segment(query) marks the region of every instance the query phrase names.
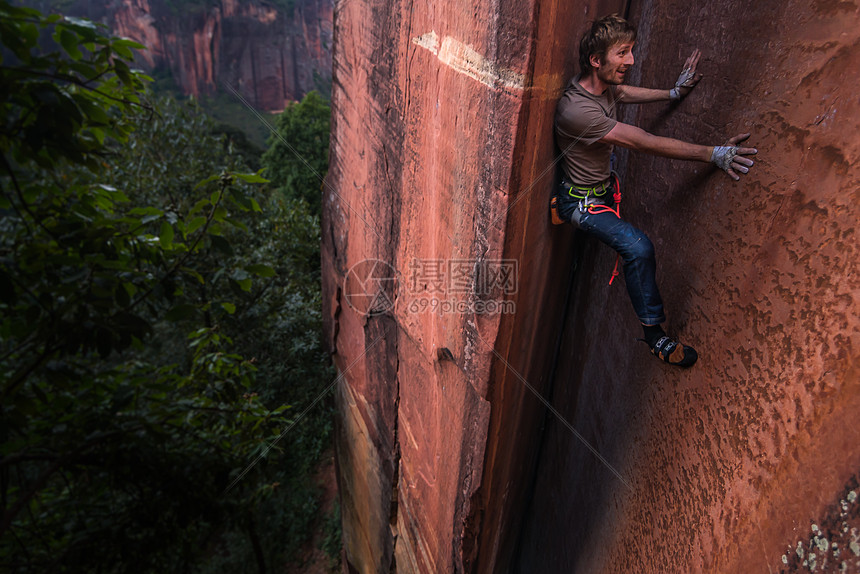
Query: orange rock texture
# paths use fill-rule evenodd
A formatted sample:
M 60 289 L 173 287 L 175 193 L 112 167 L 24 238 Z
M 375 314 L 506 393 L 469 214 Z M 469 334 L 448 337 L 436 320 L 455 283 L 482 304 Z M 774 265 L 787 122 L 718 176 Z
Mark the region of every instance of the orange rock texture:
M 566 2 L 539 0 L 482 4 L 342 2 L 335 8 L 331 166 L 323 195 L 323 281 L 326 336 L 339 370 L 337 457 L 347 570 L 355 572 L 780 572 L 787 547 L 808 536 L 812 522 L 827 518 L 860 472 L 860 268 L 856 227 L 860 212 L 860 10 L 856 2 Z M 626 13 L 639 30 L 632 84 L 669 88 L 690 51 L 701 48 L 704 80 L 684 102 L 624 108 L 621 118 L 656 133 L 713 145 L 747 130 L 759 152 L 755 168 L 737 184 L 710 166 L 621 152 L 625 215 L 650 235 L 658 252 L 658 274 L 669 317 L 666 327 L 700 350 L 700 363 L 686 372 L 660 364 L 635 337 L 642 335 L 622 285 L 606 286 L 615 256 L 608 248 L 550 223 L 547 204 L 558 166 L 551 126 L 557 98 L 576 69 L 577 40 L 590 20 L 612 12 Z
M 149 48 L 141 53 L 139 63 L 148 70 L 162 67 L 168 70 L 178 86 L 184 93 L 198 96 L 213 93 L 220 83 L 228 83 L 258 109 L 268 111 L 282 111 L 290 101 L 300 100 L 309 90 L 324 89 L 330 74 L 333 4 L 332 0 L 295 0 L 290 8 L 261 0 L 222 0 L 205 3 L 172 3 L 166 0 L 116 0 L 104 3 L 85 2 L 77 0 L 67 11 L 106 22 L 115 34 L 136 40 Z

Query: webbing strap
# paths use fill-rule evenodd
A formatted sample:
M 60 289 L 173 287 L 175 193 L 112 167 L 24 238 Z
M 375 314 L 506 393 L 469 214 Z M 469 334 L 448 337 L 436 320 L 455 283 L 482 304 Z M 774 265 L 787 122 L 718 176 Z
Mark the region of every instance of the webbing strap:
M 569 187 L 568 194 L 573 197 L 580 200 L 588 198 L 589 196 L 602 197 L 606 192 L 610 186 L 610 182 L 614 180 L 611 176 L 609 179 L 595 186 L 588 187 L 578 186 L 571 184 Z M 574 190 L 575 190 L 581 193 L 575 193 Z

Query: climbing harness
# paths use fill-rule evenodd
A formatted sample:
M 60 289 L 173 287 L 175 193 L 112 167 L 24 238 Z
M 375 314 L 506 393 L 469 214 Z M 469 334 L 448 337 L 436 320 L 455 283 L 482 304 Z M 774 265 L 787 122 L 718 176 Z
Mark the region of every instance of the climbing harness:
M 568 185 L 568 195 L 580 200 L 578 208 L 581 213 L 597 214 L 602 213 L 611 213 L 620 219 L 620 205 L 622 198 L 619 178 L 615 171 L 612 171 L 609 178 L 596 186 L 588 187 L 577 186 L 572 184 Z M 619 274 L 618 270 L 620 255 L 616 254 L 615 264 L 609 282 L 610 286 Z M 614 208 L 609 205 L 602 199 L 611 188 L 613 190 L 612 197 Z
M 568 189 L 568 194 L 575 199 L 584 200 L 591 198 L 601 198 L 606 195 L 607 191 L 612 187 L 617 186 L 618 179 L 614 172 L 606 180 L 594 186 L 587 187 L 574 185 L 567 181 L 563 182 Z
M 578 207 L 579 212 L 583 214 L 587 213 L 596 214 L 610 212 L 620 219 L 620 205 L 622 197 L 620 185 L 620 179 L 613 169 L 608 179 L 594 186 L 577 186 L 565 180 L 562 181 L 562 185 L 567 188 L 568 195 L 575 199 L 579 200 Z M 559 225 L 565 223 L 558 213 L 558 197 L 554 195 L 551 199 L 550 206 L 551 220 L 554 225 Z M 620 255 L 616 254 L 615 264 L 609 283 L 610 286 L 619 274 L 618 270 Z M 613 190 L 612 197 L 614 208 L 607 204 L 604 198 L 610 190 Z

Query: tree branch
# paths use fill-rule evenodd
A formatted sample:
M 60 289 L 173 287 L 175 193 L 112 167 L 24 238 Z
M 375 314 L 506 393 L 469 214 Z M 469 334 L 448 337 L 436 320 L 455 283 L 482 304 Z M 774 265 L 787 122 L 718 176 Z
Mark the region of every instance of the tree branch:
M 131 309 L 144 300 L 153 292 L 156 286 L 164 282 L 176 272 L 192 255 L 209 228 L 214 218 L 215 213 L 222 202 L 224 198 L 224 192 L 226 185 L 222 180 L 221 187 L 221 192 L 215 205 L 213 205 L 207 217 L 206 222 L 203 226 L 194 242 L 188 249 L 185 254 L 176 261 L 166 272 L 163 276 L 129 305 L 127 309 Z
M 54 73 L 41 72 L 14 67 L 0 66 L 0 71 L 6 71 L 17 72 L 26 75 L 35 76 L 64 81 L 79 86 L 104 97 L 122 104 L 140 107 L 141 109 L 150 110 L 149 106 L 123 98 L 114 96 L 92 87 L 88 85 L 91 80 L 85 82 L 74 76 L 58 72 Z M 97 76 L 98 77 L 116 68 L 109 68 Z
M 58 458 L 34 481 L 30 487 L 9 509 L 4 512 L 0 526 L 0 539 L 10 529 L 15 518 L 19 512 L 29 505 L 30 500 L 35 497 L 53 475 L 65 465 L 75 460 L 84 452 L 88 449 L 100 444 L 109 437 L 120 434 L 118 430 L 103 435 L 87 443 L 81 445 L 72 452 Z

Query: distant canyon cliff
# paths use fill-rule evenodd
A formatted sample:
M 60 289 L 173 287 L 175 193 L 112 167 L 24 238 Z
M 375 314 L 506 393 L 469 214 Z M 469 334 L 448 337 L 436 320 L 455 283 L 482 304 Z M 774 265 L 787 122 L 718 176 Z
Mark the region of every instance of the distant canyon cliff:
M 139 65 L 148 70 L 166 67 L 183 93 L 194 95 L 213 93 L 219 84 L 233 86 L 259 110 L 280 111 L 291 101 L 299 100 L 309 91 L 327 87 L 331 77 L 331 59 L 333 0 L 296 0 L 279 2 L 224 0 L 181 2 L 166 0 L 114 0 L 106 2 L 79 0 L 63 11 L 106 23 L 116 35 L 128 37 L 148 46 L 139 58 Z

